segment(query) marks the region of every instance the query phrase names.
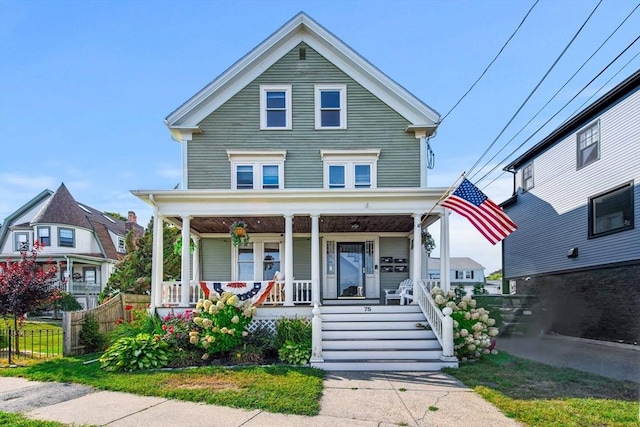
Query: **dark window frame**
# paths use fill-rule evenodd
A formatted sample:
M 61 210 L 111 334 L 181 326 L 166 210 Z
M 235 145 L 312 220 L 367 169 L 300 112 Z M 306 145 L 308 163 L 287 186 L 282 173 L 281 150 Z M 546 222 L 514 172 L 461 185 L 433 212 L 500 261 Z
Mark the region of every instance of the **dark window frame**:
M 576 170 L 579 170 L 595 162 L 600 159 L 601 130 L 600 122 L 601 121 L 597 120 L 584 127 L 576 133 Z M 580 136 L 591 130 L 592 128 L 596 128 L 597 134 L 597 141 L 582 149 L 580 147 Z M 581 154 L 590 146 L 595 145 L 595 149 L 596 153 L 595 158 L 589 161 L 582 163 L 582 159 Z
M 533 162 L 531 162 L 527 164 L 522 168 L 522 180 L 521 184 L 523 191 L 527 191 L 533 188 L 534 188 L 535 184 L 534 179 L 534 175 Z M 528 169 L 530 172 L 529 176 L 527 177 L 526 173 Z M 530 182 L 530 185 L 527 185 L 527 182 Z
M 18 252 L 27 251 L 30 249 L 30 233 L 27 231 L 15 231 L 14 234 L 14 252 Z M 17 237 L 21 235 L 26 235 L 27 238 L 25 242 L 19 242 Z M 26 243 L 26 248 L 22 247 L 24 243 Z
M 634 209 L 634 181 L 630 181 L 590 197 L 588 200 L 588 237 L 589 239 L 601 237 L 629 230 L 635 228 L 634 218 L 635 214 Z M 606 231 L 596 233 L 595 228 L 596 213 L 594 207 L 596 200 L 612 194 L 624 189 L 628 189 L 628 197 L 630 217 L 629 215 L 629 224 L 614 229 L 610 229 Z
M 37 239 L 39 243 L 43 246 L 51 246 L 51 227 L 47 226 L 43 226 L 41 227 L 37 227 Z M 42 236 L 40 234 L 41 230 L 48 230 L 48 236 L 45 238 L 49 240 L 45 243 Z
M 67 228 L 61 227 L 59 228 L 58 229 L 58 246 L 61 247 L 69 247 L 73 248 L 76 246 L 75 243 L 75 229 L 71 228 Z M 63 240 L 61 235 L 63 230 L 66 231 L 71 231 L 71 244 L 63 244 Z

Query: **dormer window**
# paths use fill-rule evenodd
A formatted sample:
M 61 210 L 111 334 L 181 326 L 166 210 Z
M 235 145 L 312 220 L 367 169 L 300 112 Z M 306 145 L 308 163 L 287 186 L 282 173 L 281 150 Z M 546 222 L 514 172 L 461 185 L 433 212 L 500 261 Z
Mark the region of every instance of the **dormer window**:
M 126 253 L 125 240 L 123 237 L 118 237 L 118 246 L 117 251 L 120 253 Z
M 315 129 L 347 129 L 346 104 L 346 85 L 315 85 Z
M 292 127 L 291 85 L 260 85 L 260 107 L 261 111 L 260 122 L 260 130 L 290 130 Z

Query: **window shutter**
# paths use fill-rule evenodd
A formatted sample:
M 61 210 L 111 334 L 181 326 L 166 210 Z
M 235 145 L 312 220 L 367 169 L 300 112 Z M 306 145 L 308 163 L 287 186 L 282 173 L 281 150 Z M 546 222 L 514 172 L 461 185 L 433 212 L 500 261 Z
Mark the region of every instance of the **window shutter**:
M 475 278 L 474 277 L 474 272 L 472 269 L 471 274 L 471 279 Z

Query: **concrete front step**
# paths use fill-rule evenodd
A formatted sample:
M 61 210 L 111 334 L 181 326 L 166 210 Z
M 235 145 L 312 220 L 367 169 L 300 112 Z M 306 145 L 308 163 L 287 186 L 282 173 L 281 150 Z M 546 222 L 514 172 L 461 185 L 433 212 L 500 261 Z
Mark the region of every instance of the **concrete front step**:
M 323 342 L 323 351 L 332 350 L 357 350 L 361 349 L 374 350 L 442 350 L 438 341 L 434 339 L 420 340 L 383 339 L 358 340 L 348 339 L 342 340 L 328 340 Z
M 349 339 L 354 340 L 389 339 L 423 340 L 436 339 L 433 331 L 415 328 L 411 330 L 326 330 L 322 332 L 322 337 L 323 341 L 332 340 L 342 340 Z
M 441 356 L 442 351 L 437 349 L 431 350 L 398 350 L 394 349 L 384 350 L 371 350 L 367 349 L 355 350 L 327 350 L 323 349 L 323 358 L 328 361 L 341 360 L 355 360 L 359 361 L 364 360 L 371 361 L 388 360 L 398 361 L 409 360 L 432 359 L 437 359 Z
M 412 330 L 416 329 L 420 330 L 424 330 L 429 327 L 428 324 L 424 318 L 420 321 L 413 320 L 405 321 L 396 320 L 395 321 L 376 318 L 369 321 L 337 322 L 323 322 L 323 330 L 350 330 L 354 331 L 359 330 Z
M 432 360 L 398 361 L 394 360 L 388 361 L 377 361 L 373 362 L 365 360 L 351 360 L 345 361 L 339 360 L 319 362 L 312 362 L 311 365 L 315 367 L 329 371 L 368 371 L 423 372 L 438 371 L 446 367 L 458 367 L 457 362 L 445 362 L 439 360 Z
M 382 312 L 366 313 L 328 313 L 322 312 L 322 318 L 324 322 L 366 322 L 373 321 L 377 319 L 383 319 L 388 322 L 401 321 L 426 322 L 423 312 L 408 312 L 404 313 L 398 312 L 392 312 L 386 313 Z

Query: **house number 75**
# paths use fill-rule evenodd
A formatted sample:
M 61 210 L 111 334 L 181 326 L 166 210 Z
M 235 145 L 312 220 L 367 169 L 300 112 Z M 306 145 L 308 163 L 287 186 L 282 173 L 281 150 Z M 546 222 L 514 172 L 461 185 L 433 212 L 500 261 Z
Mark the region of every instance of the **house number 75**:
M 365 312 L 369 312 L 371 311 L 371 307 L 366 307 L 365 305 L 364 310 Z

